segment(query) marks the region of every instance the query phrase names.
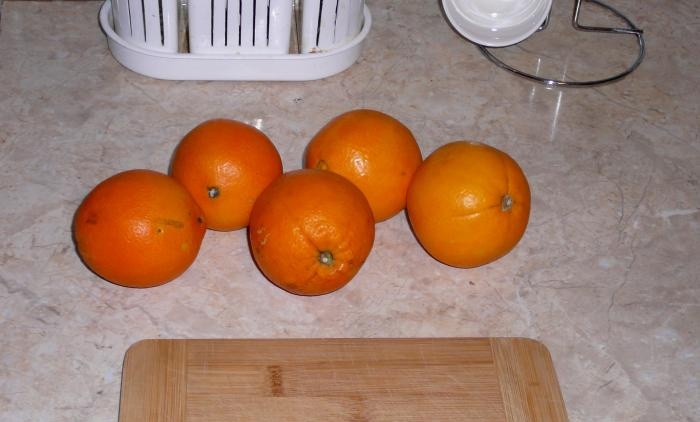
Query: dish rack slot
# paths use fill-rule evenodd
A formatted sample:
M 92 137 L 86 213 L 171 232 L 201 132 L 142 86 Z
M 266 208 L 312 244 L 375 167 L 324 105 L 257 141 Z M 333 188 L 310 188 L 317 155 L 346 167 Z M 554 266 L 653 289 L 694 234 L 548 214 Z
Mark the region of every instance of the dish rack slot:
M 114 27 L 116 33 L 128 42 L 140 47 L 156 51 L 176 52 L 178 43 L 178 27 L 177 23 L 178 13 L 177 0 L 112 0 Z
M 364 6 L 364 0 L 307 0 L 301 2 L 302 17 L 301 22 L 301 52 L 316 52 L 332 49 L 346 42 L 360 32 L 362 25 L 362 13 Z
M 293 4 L 291 0 L 190 0 L 188 7 L 189 45 L 192 53 L 273 53 L 284 54 L 289 52 Z

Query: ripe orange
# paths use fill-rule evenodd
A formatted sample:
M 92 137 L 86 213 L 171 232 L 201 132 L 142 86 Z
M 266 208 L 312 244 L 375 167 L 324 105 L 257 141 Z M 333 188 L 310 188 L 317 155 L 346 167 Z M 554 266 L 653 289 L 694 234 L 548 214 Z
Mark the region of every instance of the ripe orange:
M 525 231 L 528 222 L 530 209 L 530 190 L 525 176 L 518 164 L 507 154 L 495 148 L 475 142 L 458 141 L 444 145 L 432 153 L 415 173 L 407 196 L 407 212 L 414 233 L 427 252 L 439 261 L 452 266 L 468 268 L 487 264 L 505 255 L 519 242 Z
M 374 240 L 374 221 L 370 207 L 361 191 L 345 178 L 330 172 L 312 169 L 305 169 L 286 173 L 274 182 L 260 195 L 253 208 L 248 229 L 251 251 L 257 265 L 267 278 L 278 286 L 292 293 L 303 295 L 321 295 L 337 290 L 349 282 L 357 273 L 369 254 Z
M 274 145 L 263 132 L 245 123 L 226 119 L 217 119 L 204 122 L 196 127 L 183 138 L 175 151 L 171 165 L 171 173 L 192 195 L 203 211 L 210 229 L 225 231 L 240 229 L 247 225 L 251 208 L 257 197 L 267 185 L 282 174 L 282 164 L 280 156 Z
M 101 277 L 116 284 L 131 287 L 150 287 L 168 282 L 180 275 L 192 264 L 198 253 L 205 231 L 205 224 L 202 212 L 191 196 L 178 182 L 164 174 L 148 170 L 132 170 L 117 174 L 101 182 L 84 198 L 75 215 L 73 229 L 77 250 L 86 265 Z
M 304 164 L 306 168 L 314 168 L 332 171 L 345 177 L 354 183 L 366 196 L 372 209 L 375 221 L 383 221 L 395 215 L 406 206 L 406 192 L 413 174 L 422 161 L 421 151 L 410 130 L 396 119 L 386 114 L 373 110 L 359 109 L 344 113 L 334 118 L 313 137 L 306 149 Z

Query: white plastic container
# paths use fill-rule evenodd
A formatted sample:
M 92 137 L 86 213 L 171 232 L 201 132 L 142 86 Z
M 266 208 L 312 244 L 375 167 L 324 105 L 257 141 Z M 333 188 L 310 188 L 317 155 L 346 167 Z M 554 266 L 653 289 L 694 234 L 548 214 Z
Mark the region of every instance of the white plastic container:
M 287 54 L 290 49 L 290 39 L 293 16 L 293 2 L 289 0 L 269 0 L 245 1 L 215 0 L 211 1 L 191 0 L 188 5 L 189 45 L 191 52 L 204 54 L 219 53 L 230 54 L 234 53 L 251 54 Z
M 533 34 L 542 25 L 549 14 L 552 4 L 552 0 L 442 0 L 443 8 L 448 19 L 455 29 L 466 38 L 479 45 L 491 47 L 503 47 L 519 43 Z
M 115 32 L 126 42 L 132 45 L 157 51 L 170 52 L 176 52 L 178 47 L 178 27 L 177 23 L 178 15 L 177 0 L 155 1 L 127 0 L 112 0 L 112 12 Z
M 364 0 L 328 0 L 321 2 L 317 0 L 305 0 L 303 4 L 303 13 L 301 35 L 301 52 L 310 52 L 327 51 L 341 46 L 361 31 L 363 22 L 363 15 L 362 10 L 364 6 Z
M 301 33 L 301 53 L 291 52 L 296 45 L 290 46 L 294 12 L 291 0 L 189 0 L 188 16 L 190 53 L 178 52 L 178 33 L 177 0 L 106 0 L 100 11 L 100 23 L 107 37 L 109 48 L 116 60 L 126 67 L 138 73 L 155 78 L 175 80 L 274 80 L 287 81 L 320 79 L 340 72 L 351 66 L 360 55 L 362 44 L 371 27 L 371 15 L 363 0 L 304 0 L 301 22 L 297 22 Z M 130 13 L 135 9 L 146 10 L 152 13 Z M 158 7 L 145 8 L 148 1 L 154 2 Z M 256 8 L 237 7 L 246 3 Z M 132 21 L 141 19 L 141 25 Z

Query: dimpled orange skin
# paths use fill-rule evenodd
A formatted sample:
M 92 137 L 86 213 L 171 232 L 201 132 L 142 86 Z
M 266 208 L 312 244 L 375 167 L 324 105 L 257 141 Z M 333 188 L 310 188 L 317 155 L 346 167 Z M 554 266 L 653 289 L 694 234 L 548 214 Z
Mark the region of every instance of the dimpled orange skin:
M 425 250 L 436 259 L 451 266 L 469 268 L 487 264 L 503 256 L 513 249 L 523 235 L 528 224 L 530 209 L 530 189 L 524 173 L 515 161 L 505 153 L 495 148 L 475 142 L 459 141 L 444 145 L 432 153 L 415 173 L 407 197 L 407 213 L 414 233 Z
M 286 173 L 274 182 L 260 195 L 253 208 L 248 230 L 252 254 L 259 268 L 268 279 L 281 288 L 298 295 L 320 295 L 329 293 L 346 285 L 357 273 L 370 253 L 374 239 L 374 219 L 366 197 L 347 179 L 330 172 L 312 169 L 305 169 Z
M 307 146 L 304 162 L 305 168 L 318 168 L 338 173 L 353 182 L 367 197 L 377 222 L 385 220 L 399 213 L 406 206 L 406 192 L 413 174 L 422 161 L 421 151 L 410 130 L 398 120 L 379 111 L 363 109 L 348 111 L 334 118 L 315 135 Z
M 176 149 L 171 164 L 171 175 L 186 187 L 202 209 L 206 217 L 208 228 L 220 231 L 230 231 L 243 228 L 247 225 L 251 209 L 258 195 L 274 180 L 282 174 L 282 161 L 276 147 L 264 133 L 254 127 L 238 121 L 227 119 L 215 119 L 204 122 L 196 127 L 185 136 Z
M 194 261 L 198 253 L 206 228 L 202 212 L 191 196 L 182 186 L 169 176 L 151 170 L 131 170 L 114 175 L 98 184 L 84 199 L 75 214 L 73 228 L 76 247 L 84 263 L 99 276 L 113 283 L 129 287 L 150 287 L 163 284 L 181 275 Z

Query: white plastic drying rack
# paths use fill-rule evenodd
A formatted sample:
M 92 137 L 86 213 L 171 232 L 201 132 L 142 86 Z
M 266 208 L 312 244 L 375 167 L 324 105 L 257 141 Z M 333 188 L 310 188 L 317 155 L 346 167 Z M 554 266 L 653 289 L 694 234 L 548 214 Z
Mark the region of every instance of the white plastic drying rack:
M 286 44 L 275 50 L 269 44 L 263 48 L 257 48 L 253 45 L 246 48 L 239 47 L 230 50 L 216 47 L 213 27 L 216 20 L 229 23 L 232 19 L 216 16 L 212 6 L 211 19 L 211 47 L 205 52 L 178 52 L 176 46 L 165 51 L 169 44 L 177 43 L 177 22 L 169 22 L 177 18 L 177 10 L 164 0 L 155 0 L 155 6 L 149 6 L 148 0 L 105 0 L 99 12 L 100 23 L 107 37 L 109 49 L 116 60 L 130 70 L 149 77 L 170 80 L 216 80 L 299 81 L 321 79 L 338 73 L 350 67 L 359 57 L 363 42 L 370 30 L 372 21 L 369 9 L 362 0 L 349 0 L 359 3 L 357 34 L 348 33 L 345 38 L 335 43 L 330 42 L 326 48 L 307 48 L 301 52 L 290 52 Z M 145 34 L 150 31 L 163 44 L 154 46 L 131 40 L 119 35 L 115 27 L 121 23 L 119 15 L 116 20 L 112 1 L 126 3 L 139 1 L 140 7 L 134 7 L 126 17 L 134 20 L 129 25 L 145 23 L 148 16 L 156 16 L 156 29 L 140 28 L 138 32 Z M 319 16 L 309 20 L 319 32 L 314 36 L 317 42 L 322 30 L 328 31 L 328 27 L 339 23 L 337 14 L 342 0 L 337 1 L 330 17 L 316 5 L 312 12 Z M 278 24 L 276 11 L 270 12 L 272 0 L 268 0 L 258 19 L 253 15 L 253 33 L 259 29 L 260 19 L 267 12 L 267 33 L 278 31 L 290 31 L 290 25 L 286 23 L 277 28 L 271 26 Z M 210 0 L 189 0 L 197 5 L 208 4 Z M 301 44 L 301 34 L 297 32 L 297 43 Z M 194 39 L 190 32 L 190 48 Z M 155 11 L 149 12 L 148 7 L 155 7 Z M 338 29 L 331 27 L 331 34 Z M 300 31 L 308 31 L 304 26 Z M 209 16 L 204 22 L 208 24 Z M 290 5 L 292 0 L 286 0 Z

